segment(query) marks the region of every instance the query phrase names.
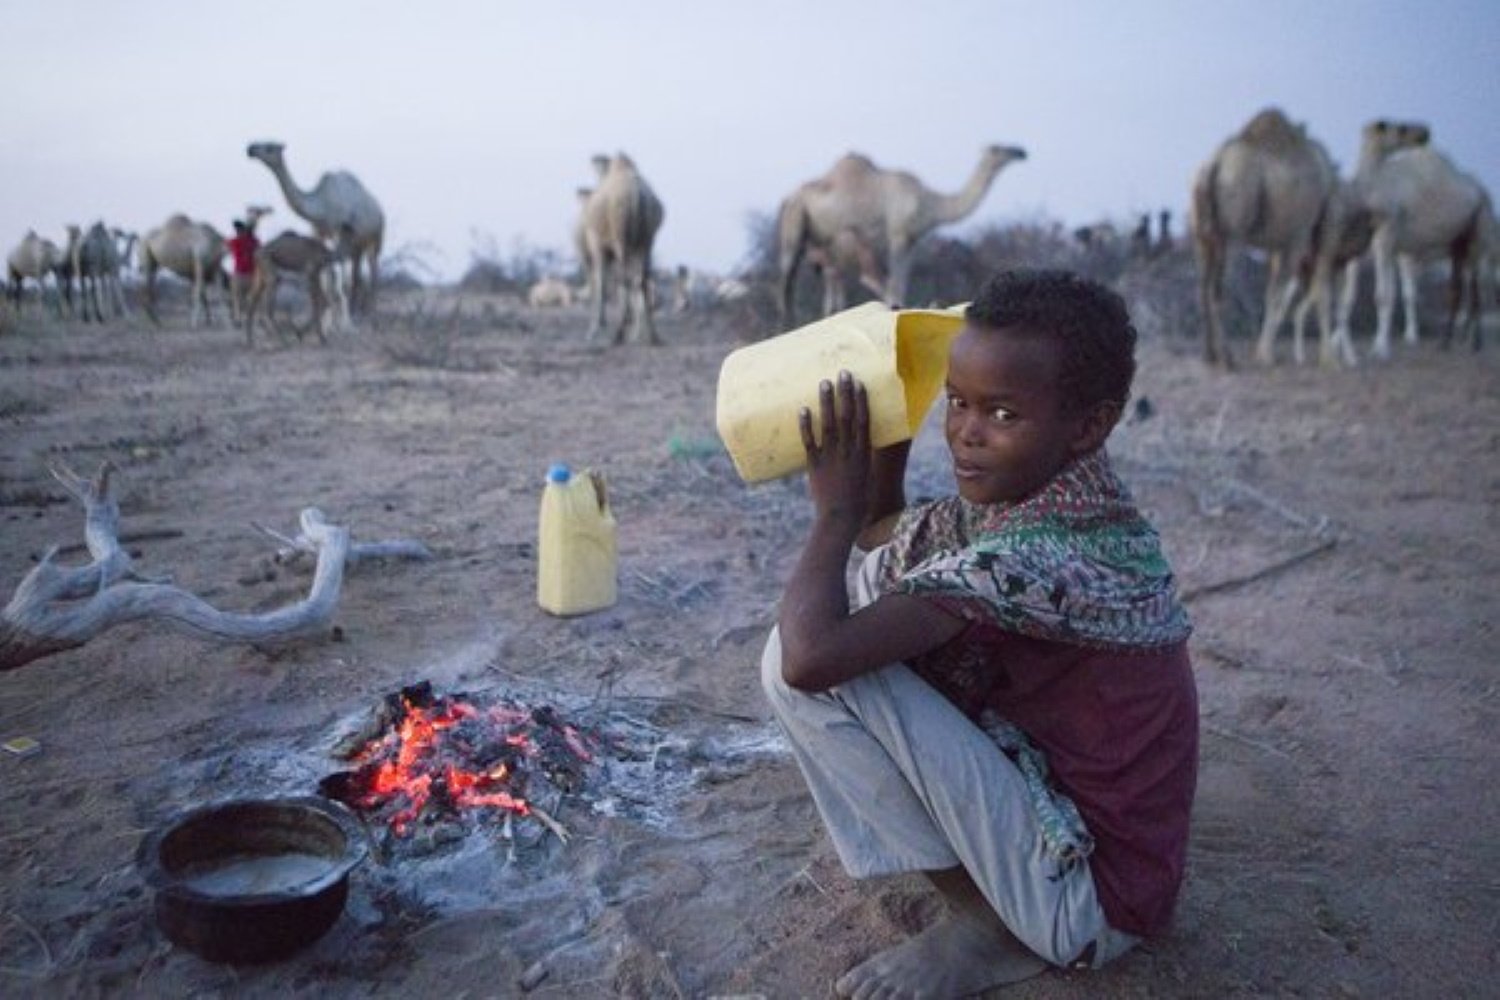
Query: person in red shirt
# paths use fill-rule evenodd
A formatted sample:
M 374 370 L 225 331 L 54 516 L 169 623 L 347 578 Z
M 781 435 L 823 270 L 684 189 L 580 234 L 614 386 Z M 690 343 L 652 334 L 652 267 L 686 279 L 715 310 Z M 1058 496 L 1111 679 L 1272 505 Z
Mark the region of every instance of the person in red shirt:
M 235 322 L 244 315 L 247 298 L 256 268 L 255 255 L 261 245 L 250 224 L 243 220 L 235 219 L 233 223 L 234 235 L 225 243 L 232 257 L 231 296 Z
M 1120 296 L 1097 283 L 1064 271 L 1012 271 L 993 278 L 972 302 L 949 351 L 945 427 L 958 494 L 906 508 L 903 483 L 910 442 L 872 450 L 866 390 L 848 371 L 820 384 L 818 411 L 799 414 L 815 517 L 762 658 L 762 683 L 842 863 L 855 878 L 921 870 L 945 898 L 949 913 L 938 924 L 852 968 L 834 986 L 843 997 L 963 996 L 1033 976 L 1050 964 L 1101 966 L 1168 925 L 1183 877 L 1198 755 L 1197 695 L 1186 644 L 1191 629 L 1157 537 L 1112 469 L 1104 445 L 1126 405 L 1134 375 L 1135 332 Z M 866 550 L 850 604 L 845 571 L 856 546 Z

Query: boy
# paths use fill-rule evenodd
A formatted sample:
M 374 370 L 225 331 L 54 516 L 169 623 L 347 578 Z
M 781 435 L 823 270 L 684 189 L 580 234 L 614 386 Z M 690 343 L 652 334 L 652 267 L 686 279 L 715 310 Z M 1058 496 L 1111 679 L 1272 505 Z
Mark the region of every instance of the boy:
M 762 681 L 842 862 L 855 878 L 923 870 L 946 900 L 950 916 L 921 934 L 856 966 L 835 984 L 843 997 L 962 996 L 1035 975 L 1049 963 L 1100 966 L 1167 926 L 1183 874 L 1197 759 L 1197 698 L 1185 644 L 1190 630 L 1157 538 L 1112 470 L 1103 446 L 1127 402 L 1134 371 L 1135 333 L 1120 297 L 1098 284 L 1062 271 L 1000 274 L 972 302 L 950 350 L 945 428 L 959 494 L 902 511 L 907 443 L 871 452 L 865 389 L 846 372 L 820 387 L 819 414 L 799 414 L 815 517 L 763 658 Z M 850 609 L 844 573 L 855 543 L 867 550 Z

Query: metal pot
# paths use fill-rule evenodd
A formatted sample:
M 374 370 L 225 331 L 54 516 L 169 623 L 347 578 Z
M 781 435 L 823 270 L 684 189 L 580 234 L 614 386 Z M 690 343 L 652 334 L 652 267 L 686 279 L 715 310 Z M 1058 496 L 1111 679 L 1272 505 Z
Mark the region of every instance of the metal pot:
M 346 807 L 316 796 L 265 800 L 235 800 L 191 810 L 142 840 L 136 859 L 147 882 L 155 890 L 155 917 L 170 940 L 214 962 L 247 963 L 270 961 L 287 956 L 319 939 L 342 914 L 348 891 L 348 874 L 368 853 L 362 825 Z

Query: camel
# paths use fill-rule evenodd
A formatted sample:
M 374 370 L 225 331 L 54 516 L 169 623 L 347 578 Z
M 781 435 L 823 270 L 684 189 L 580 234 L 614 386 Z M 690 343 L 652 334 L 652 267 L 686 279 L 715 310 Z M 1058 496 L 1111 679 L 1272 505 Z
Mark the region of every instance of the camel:
M 118 269 L 122 280 L 133 269 L 135 258 L 135 248 L 139 241 L 139 237 L 137 233 L 117 227 L 110 230 L 115 246 L 115 252 L 118 263 Z
M 83 319 L 86 323 L 91 318 L 102 323 L 104 318 L 99 299 L 101 285 L 105 296 L 118 317 L 128 317 L 129 313 L 120 279 L 121 261 L 116 231 L 112 231 L 100 221 L 94 223 L 72 249 L 71 264 L 74 279 L 78 284 Z
M 798 268 L 809 247 L 829 247 L 842 238 L 846 249 L 833 248 L 833 256 L 840 256 L 849 248 L 847 232 L 873 252 L 885 276 L 884 299 L 897 304 L 906 299 L 913 246 L 924 236 L 938 227 L 964 219 L 975 210 L 1000 172 L 1011 163 L 1025 159 L 1027 153 L 1019 147 L 994 145 L 984 148 L 978 165 L 964 187 L 954 194 L 943 194 L 930 190 L 910 172 L 882 169 L 866 156 L 852 152 L 839 159 L 825 176 L 803 184 L 782 202 L 778 214 L 778 254 L 782 285 L 781 308 L 784 324 L 792 323 L 792 297 Z
M 1320 329 L 1320 364 L 1326 367 L 1357 364 L 1349 325 L 1357 297 L 1361 259 L 1369 249 L 1374 229 L 1372 215 L 1353 182 L 1339 177 L 1327 201 L 1311 256 L 1303 263 L 1302 276 L 1305 288 L 1293 314 L 1293 358 L 1298 365 L 1304 362 L 1303 342 L 1306 321 L 1310 310 L 1317 309 Z M 1428 144 L 1431 130 L 1421 123 L 1391 123 L 1382 133 L 1382 142 L 1387 151 Z M 1334 285 L 1338 286 L 1336 321 L 1333 312 Z
M 633 330 L 633 338 L 657 345 L 660 341 L 654 325 L 651 256 L 655 238 L 664 220 L 664 206 L 628 156 L 621 152 L 612 158 L 584 208 L 584 227 L 593 315 L 587 338 L 593 341 L 604 327 L 606 287 L 612 266 L 615 280 L 620 286 L 622 307 L 613 343 L 619 344 L 625 339 L 628 326 Z
M 527 298 L 528 304 L 533 308 L 544 308 L 567 307 L 572 305 L 572 288 L 562 279 L 550 275 L 540 279 L 528 289 Z
M 577 203 L 577 212 L 572 232 L 573 243 L 583 274 L 583 283 L 585 288 L 591 287 L 589 275 L 589 255 L 587 235 L 587 208 L 588 202 L 594 191 L 594 187 L 578 187 L 575 192 Z M 590 163 L 595 175 L 595 185 L 602 179 L 608 168 L 611 158 L 600 153 L 591 157 Z
M 247 146 L 247 156 L 265 164 L 274 175 L 291 209 L 312 224 L 318 237 L 330 244 L 345 244 L 349 249 L 351 296 L 355 312 L 373 312 L 378 281 L 378 262 L 383 243 L 385 219 L 380 205 L 353 174 L 343 170 L 324 173 L 311 191 L 299 189 L 292 180 L 284 161 L 284 144 L 279 142 L 256 142 Z M 361 289 L 361 262 L 368 271 L 368 291 Z
M 750 289 L 743 281 L 732 277 L 723 277 L 707 272 L 691 269 L 684 265 L 678 267 L 673 284 L 673 311 L 678 314 L 738 301 L 748 296 Z
M 1267 252 L 1269 268 L 1264 311 L 1256 357 L 1263 365 L 1273 362 L 1274 338 L 1300 288 L 1299 269 L 1312 250 L 1318 226 L 1338 176 L 1326 149 L 1275 107 L 1257 113 L 1239 132 L 1225 141 L 1198 172 L 1193 182 L 1191 228 L 1198 259 L 1200 300 L 1207 327 L 1205 351 L 1208 364 L 1233 368 L 1233 357 L 1224 338 L 1221 313 L 1227 254 L 1233 244 L 1240 243 Z
M 1500 221 L 1487 197 L 1480 216 L 1475 243 L 1465 268 L 1455 286 L 1459 300 L 1453 304 L 1456 310 L 1460 305 L 1467 309 L 1470 322 L 1471 346 L 1477 350 L 1482 346 L 1483 324 L 1483 311 L 1486 304 L 1500 305 Z M 1451 340 L 1452 325 L 1450 321 L 1449 334 Z
M 855 229 L 845 229 L 836 234 L 826 245 L 808 245 L 804 259 L 823 280 L 823 315 L 828 316 L 847 307 L 847 277 L 853 274 L 859 285 L 878 298 L 885 298 L 887 279 L 876 251 Z
M 184 214 L 177 213 L 168 218 L 162 226 L 148 232 L 140 241 L 138 253 L 139 266 L 145 276 L 145 308 L 154 323 L 161 323 L 155 311 L 155 277 L 158 270 L 164 268 L 191 282 L 191 327 L 198 328 L 200 321 L 200 306 L 206 322 L 213 322 L 207 294 L 209 284 L 218 285 L 227 295 L 230 283 L 222 265 L 226 250 L 223 237 L 209 224 L 194 221 Z
M 1404 341 L 1414 346 L 1419 337 L 1416 295 L 1418 263 L 1446 254 L 1451 258 L 1453 299 L 1448 332 L 1450 339 L 1462 284 L 1479 239 L 1490 200 L 1483 186 L 1473 177 L 1457 169 L 1448 158 L 1428 144 L 1393 148 L 1390 122 L 1381 120 L 1368 123 L 1361 132 L 1361 157 L 1354 181 L 1362 201 L 1372 214 L 1374 226 L 1371 249 L 1374 260 L 1377 328 L 1370 354 L 1381 361 L 1390 357 L 1390 341 L 1396 304 L 1398 268 L 1405 314 Z M 1476 313 L 1468 321 L 1478 324 Z
M 52 270 L 55 284 L 60 290 L 60 303 L 62 310 L 71 319 L 75 314 L 73 295 L 74 280 L 72 258 L 81 238 L 81 229 L 75 225 L 70 225 L 65 228 L 67 241 L 57 258 L 53 261 Z
M 63 251 L 52 241 L 39 236 L 34 230 L 30 230 L 7 256 L 8 292 L 18 314 L 20 313 L 24 280 L 31 279 L 38 287 L 38 301 L 46 302 L 46 279 L 50 276 L 56 278 L 56 269 L 65 259 Z M 60 319 L 62 313 L 62 284 L 55 280 L 55 292 L 54 309 Z
M 277 287 L 285 277 L 298 277 L 304 282 L 311 304 L 310 326 L 317 331 L 320 341 L 326 342 L 327 326 L 325 290 L 336 254 L 318 239 L 287 230 L 256 249 L 255 258 L 256 266 L 244 313 L 243 323 L 248 345 L 252 345 L 255 319 L 261 302 L 268 297 L 266 321 L 274 328 L 274 306 Z M 298 340 L 302 339 L 305 330 L 294 327 Z

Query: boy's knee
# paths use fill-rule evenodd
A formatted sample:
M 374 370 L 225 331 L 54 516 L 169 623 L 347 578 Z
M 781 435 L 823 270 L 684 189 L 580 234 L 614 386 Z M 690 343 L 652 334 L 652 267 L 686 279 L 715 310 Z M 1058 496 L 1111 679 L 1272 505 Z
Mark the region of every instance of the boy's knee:
M 792 693 L 792 689 L 786 684 L 782 674 L 782 653 L 778 627 L 773 627 L 767 639 L 761 658 L 761 684 L 767 698 L 774 708 Z

